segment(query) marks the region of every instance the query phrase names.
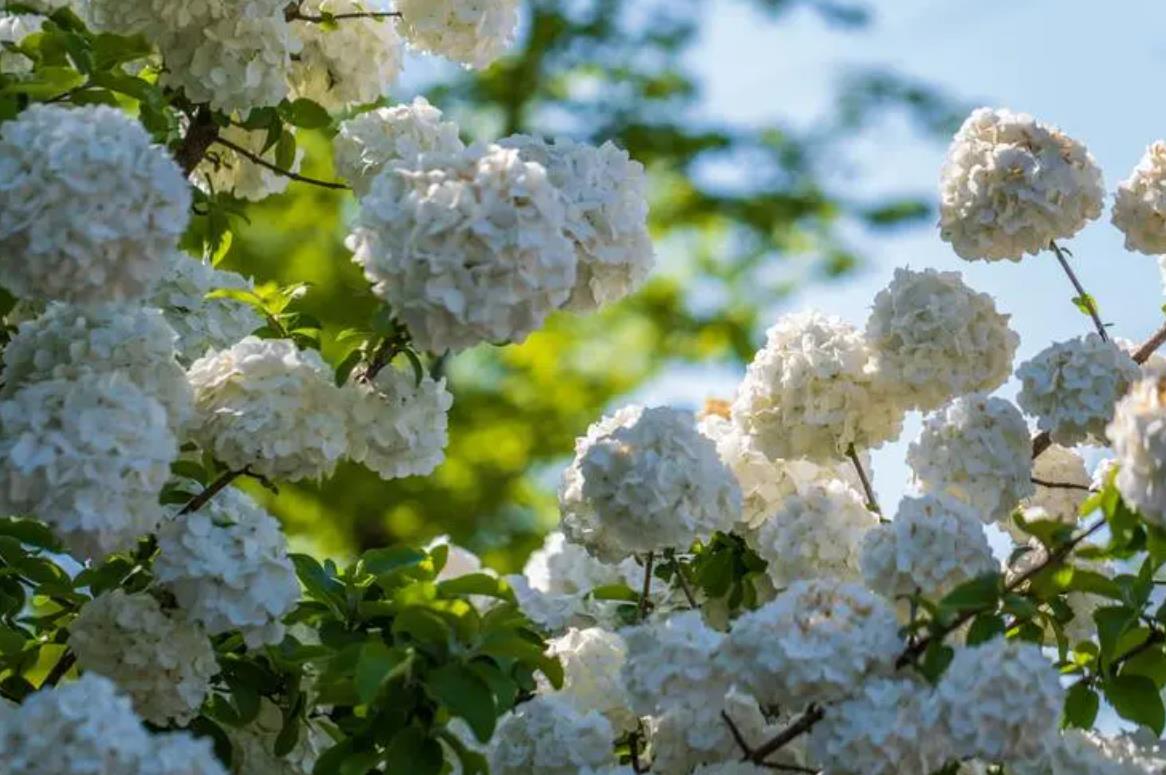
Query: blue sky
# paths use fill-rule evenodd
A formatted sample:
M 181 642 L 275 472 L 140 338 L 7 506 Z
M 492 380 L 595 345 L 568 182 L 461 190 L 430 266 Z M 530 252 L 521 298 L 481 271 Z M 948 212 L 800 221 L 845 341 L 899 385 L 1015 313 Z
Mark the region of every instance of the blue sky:
M 793 121 L 808 125 L 829 108 L 833 84 L 849 70 L 865 65 L 885 66 L 934 84 L 963 101 L 1022 110 L 1058 126 L 1087 145 L 1103 169 L 1109 191 L 1128 174 L 1150 142 L 1166 137 L 1166 102 L 1154 88 L 1166 64 L 1166 3 L 1128 0 L 1101 4 L 1079 0 L 896 0 L 871 4 L 875 16 L 869 29 L 851 34 L 828 26 L 810 11 L 799 11 L 775 24 L 738 0 L 722 0 L 711 7 L 692 61 L 703 78 L 706 114 L 741 122 Z M 819 308 L 862 326 L 870 301 L 899 265 L 960 270 L 973 288 L 991 293 L 1022 338 L 1017 364 L 1053 342 L 1088 332 L 1090 322 L 1068 301 L 1074 293 L 1051 256 L 1027 257 L 1022 263 L 967 263 L 956 257 L 933 229 L 925 227 L 896 234 L 855 234 L 854 243 L 869 262 L 841 283 L 809 285 L 774 312 Z M 1154 257 L 1124 252 L 1121 235 L 1109 224 L 1108 213 L 1067 244 L 1076 255 L 1075 268 L 1116 335 L 1141 340 L 1162 321 L 1163 287 Z M 909 193 L 933 197 L 945 144 L 926 141 L 893 119 L 858 141 L 838 178 L 863 198 Z M 730 395 L 738 375 L 705 367 L 662 379 L 637 396 L 652 403 L 698 404 L 708 395 Z M 875 452 L 875 482 L 885 508 L 892 508 L 906 488 L 905 448 L 918 429 L 918 417 L 911 417 L 902 440 Z M 1002 387 L 1001 394 L 1012 397 L 1016 385 Z

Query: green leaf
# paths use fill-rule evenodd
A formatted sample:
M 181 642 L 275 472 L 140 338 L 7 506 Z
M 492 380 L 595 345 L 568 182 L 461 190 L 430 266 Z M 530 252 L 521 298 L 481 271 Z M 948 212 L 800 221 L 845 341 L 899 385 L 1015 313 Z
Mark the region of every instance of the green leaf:
M 294 553 L 289 555 L 296 569 L 297 576 L 305 588 L 310 597 L 330 607 L 336 615 L 343 618 L 346 600 L 344 594 L 343 586 L 335 579 L 331 577 L 317 561 L 308 555 Z
M 352 372 L 363 360 L 363 352 L 358 348 L 350 351 L 340 362 L 335 368 L 334 373 L 334 379 L 337 387 L 343 387 L 347 382 Z
M 17 654 L 22 651 L 27 640 L 23 634 L 18 630 L 0 622 L 0 654 L 9 655 Z
M 354 680 L 358 696 L 363 704 L 370 704 L 378 694 L 385 679 L 400 660 L 383 641 L 377 639 L 365 642 L 361 648 L 354 674 Z
M 488 741 L 493 732 L 497 713 L 493 695 L 486 683 L 465 666 L 459 663 L 451 663 L 429 673 L 424 679 L 427 690 L 433 698 L 446 706 L 453 715 L 459 716 L 466 721 L 479 741 L 484 743 Z
M 1166 724 L 1166 713 L 1161 696 L 1154 682 L 1145 676 L 1121 675 L 1106 681 L 1102 686 L 1107 699 L 1121 717 L 1130 721 L 1150 727 L 1157 735 L 1161 735 Z
M 503 580 L 485 573 L 472 573 L 456 578 L 442 581 L 437 584 L 438 593 L 445 597 L 472 595 L 480 595 L 498 598 L 511 602 L 515 601 L 514 593 Z
M 1155 647 L 1147 648 L 1126 660 L 1122 665 L 1120 675 L 1139 675 L 1149 678 L 1160 688 L 1166 685 L 1166 653 L 1160 645 Z
M 615 600 L 620 601 L 635 602 L 639 600 L 639 594 L 626 584 L 618 583 L 598 586 L 592 589 L 589 594 L 594 600 Z
M 977 577 L 956 587 L 941 600 L 939 604 L 940 608 L 950 611 L 957 611 L 993 608 L 998 601 L 1002 590 L 1002 575 L 995 573 L 991 573 Z
M 35 73 L 8 83 L 0 89 L 0 95 L 13 95 L 22 94 L 34 99 L 49 99 L 57 97 L 83 84 L 86 80 L 83 75 L 71 67 L 44 67 L 36 69 Z
M 414 725 L 402 729 L 394 736 L 388 747 L 386 759 L 390 766 L 389 773 L 405 775 L 438 775 L 442 770 L 444 762 L 444 752 L 439 742 L 429 736 L 422 730 Z
M 1085 315 L 1091 315 L 1098 310 L 1095 299 L 1090 294 L 1086 293 L 1079 296 L 1072 297 L 1072 301 L 1077 308 Z
M 400 545 L 386 548 L 374 549 L 367 551 L 361 555 L 361 563 L 364 571 L 373 575 L 380 576 L 402 568 L 417 565 L 425 561 L 428 556 L 425 552 L 412 547 Z
M 286 101 L 279 106 L 279 113 L 285 121 L 295 126 L 306 129 L 321 129 L 331 125 L 331 117 L 325 108 L 313 101 L 305 98 L 301 98 L 290 102 Z
M 1121 606 L 1110 606 L 1100 608 L 1094 611 L 1093 618 L 1097 626 L 1099 642 L 1102 654 L 1106 656 L 1106 662 L 1115 655 L 1118 641 L 1122 635 L 1137 619 L 1137 611 Z
M 419 607 L 410 607 L 402 611 L 395 620 L 392 627 L 393 635 L 407 635 L 417 642 L 439 647 L 443 649 L 447 648 L 452 637 L 452 633 L 448 624 L 442 617 L 427 609 Z
M 970 646 L 985 642 L 1003 634 L 1005 630 L 1005 623 L 1003 617 L 994 613 L 984 613 L 975 617 L 969 627 L 966 639 L 966 645 Z
M 0 522 L 0 536 L 8 536 L 14 538 L 22 543 L 33 547 L 50 551 L 59 551 L 61 547 L 60 542 L 49 528 L 44 524 L 34 520 L 17 518 L 2 518 Z
M 276 145 L 275 165 L 281 169 L 291 171 L 295 164 L 297 147 L 295 135 L 290 131 L 286 130 L 282 132 L 280 139 Z
M 1099 708 L 1099 698 L 1096 692 L 1092 689 L 1087 681 L 1082 680 L 1070 686 L 1066 693 L 1064 709 L 1064 726 L 1086 729 L 1092 729 Z
M 461 765 L 462 775 L 488 775 L 489 769 L 487 760 L 481 753 L 472 750 L 459 738 L 454 734 L 443 728 L 438 733 L 442 740 L 453 749 Z

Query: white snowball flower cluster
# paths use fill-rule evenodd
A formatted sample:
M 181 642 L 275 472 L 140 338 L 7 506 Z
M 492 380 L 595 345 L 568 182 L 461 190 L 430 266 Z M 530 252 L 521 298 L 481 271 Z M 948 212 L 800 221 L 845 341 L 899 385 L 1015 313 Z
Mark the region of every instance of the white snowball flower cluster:
M 259 201 L 287 190 L 290 179 L 248 159 L 230 147 L 215 143 L 191 175 L 193 181 L 204 193 L 228 192 L 239 198 L 251 201 Z M 276 164 L 276 146 L 266 147 L 267 130 L 248 130 L 234 125 L 220 129 L 219 137 L 252 153 L 271 164 Z M 287 171 L 298 173 L 304 156 L 303 150 L 298 147 L 294 159 Z
M 926 493 L 947 493 L 972 506 L 982 521 L 989 523 L 1007 519 L 1020 500 L 1033 495 L 1031 445 L 1027 427 L 1019 410 L 1005 399 L 974 394 L 958 398 L 926 418 L 920 435 L 908 448 L 907 458 L 917 484 Z
M 811 730 L 809 749 L 811 758 L 822 766 L 824 775 L 929 775 L 943 768 L 948 758 L 926 687 L 909 680 L 897 679 L 875 679 L 863 683 L 854 696 L 831 707 L 821 722 Z
M 239 630 L 250 647 L 281 642 L 284 632 L 281 618 L 292 610 L 299 597 L 299 586 L 278 521 L 241 492 L 228 487 L 198 511 L 164 520 L 158 531 L 157 540 L 160 552 L 155 562 L 154 573 L 159 586 L 173 594 L 183 615 L 201 624 L 210 635 Z
M 293 480 L 329 475 L 347 449 L 347 416 L 344 398 L 317 351 L 301 351 L 289 340 L 265 340 L 249 336 L 228 349 L 208 355 L 194 362 L 187 373 L 195 392 L 197 417 L 191 435 L 201 446 L 234 471 L 249 467 L 253 472 L 270 478 Z
M 1025 253 L 1035 254 L 1049 247 L 1050 241 L 1071 237 L 1102 213 L 1104 194 L 1100 170 L 1086 148 L 1054 127 L 1038 122 L 1030 116 L 1003 109 L 980 108 L 972 112 L 954 138 L 940 176 L 940 235 L 965 260 L 1020 260 Z
M 926 411 L 937 408 L 952 397 L 973 392 L 992 392 L 1009 378 L 1019 337 L 1009 326 L 1010 316 L 998 312 L 991 295 L 972 291 L 957 272 L 941 272 L 931 269 L 920 271 L 898 268 L 888 287 L 877 294 L 866 328 L 866 337 L 875 354 L 877 369 L 900 390 L 912 407 Z
M 349 418 L 349 456 L 386 479 L 429 474 L 444 460 L 444 450 L 448 440 L 448 413 L 453 401 L 444 379 L 436 380 L 425 374 L 418 383 L 412 370 L 402 370 L 390 365 L 381 370 L 371 383 L 352 382 L 347 385 Z
M 457 154 L 464 150 L 456 123 L 441 120 L 443 114 L 423 97 L 417 96 L 412 102 L 366 112 L 341 123 L 333 143 L 334 163 L 338 174 L 349 181 L 358 197 L 367 194 L 376 176 L 385 168 L 401 161 L 408 167 L 422 153 Z
M 997 565 L 982 524 L 974 510 L 954 498 L 939 494 L 903 499 L 893 520 L 866 534 L 861 551 L 862 573 L 868 587 L 893 600 L 919 591 L 929 599 L 937 600 L 959 585 L 975 577 L 995 572 Z
M 848 485 L 840 481 L 830 481 L 811 486 L 785 500 L 777 512 L 757 529 L 756 533 L 746 537 L 747 542 L 768 565 L 767 573 L 778 588 L 800 579 L 827 577 L 850 581 L 861 581 L 860 557 L 864 536 L 879 525 L 878 517 L 867 508 L 862 497 Z
M 83 380 L 95 375 L 120 372 L 166 410 L 170 425 L 177 433 L 186 426 L 193 414 L 193 393 L 175 356 L 176 334 L 159 310 L 135 305 L 107 304 L 82 306 L 65 303 L 51 303 L 40 317 L 21 324 L 2 354 L 4 383 L 0 397 L 8 397 L 25 385 L 50 379 Z
M 763 704 L 791 705 L 838 700 L 851 692 L 864 678 L 890 670 L 902 646 L 895 613 L 883 599 L 855 584 L 822 579 L 795 581 L 773 601 L 736 619 L 718 658 L 730 673 L 738 675 Z
M 500 57 L 515 39 L 518 20 L 518 0 L 398 0 L 396 7 L 401 14 L 401 33 L 412 46 L 420 50 L 442 56 L 469 67 L 484 68 Z
M 1036 756 L 1042 751 L 1050 735 L 1055 734 L 1065 696 L 1057 672 L 1038 647 L 1032 644 L 998 638 L 970 647 L 959 649 L 935 689 L 935 700 L 943 728 L 957 758 L 976 757 L 992 761 L 1020 760 Z
M 533 588 L 549 593 L 572 595 L 584 594 L 596 587 L 625 581 L 620 567 L 599 561 L 580 546 L 569 542 L 561 531 L 553 531 L 547 534 L 542 547 L 532 552 L 523 569 L 523 574 Z
M 275 744 L 284 725 L 284 715 L 278 705 L 263 696 L 260 700 L 259 712 L 255 719 L 243 727 L 226 727 L 227 733 L 233 748 L 232 772 L 238 775 L 311 775 L 321 753 L 336 743 L 327 732 L 309 718 L 292 749 L 280 757 L 275 754 Z
M 1071 449 L 1052 443 L 1033 463 L 1032 477 L 1035 481 L 1035 494 L 1022 502 L 1025 518 L 1051 520 L 1075 525 L 1079 520 L 1079 510 L 1092 484 L 1092 480 L 1080 455 Z M 1011 520 L 1007 520 L 1001 525 L 1015 536 L 1017 528 Z
M 145 294 L 165 270 L 165 260 L 188 224 L 191 196 L 180 169 L 163 147 L 155 145 L 141 123 L 121 111 L 107 106 L 65 107 L 35 104 L 0 126 L 0 275 L 4 286 L 16 296 L 83 302 L 132 300 Z
M 528 775 L 535 772 L 545 775 L 579 775 L 587 770 L 616 765 L 613 749 L 614 734 L 610 723 L 597 711 L 581 713 L 569 702 L 554 694 L 537 696 L 528 702 L 522 703 L 500 719 L 488 749 L 489 764 L 492 775 Z
M 1112 222 L 1125 236 L 1125 249 L 1152 255 L 1166 254 L 1166 178 L 1166 142 L 1157 141 L 1150 145 L 1130 176 L 1118 186 L 1112 211 Z
M 740 491 L 733 476 L 718 458 L 714 443 L 696 430 L 692 414 L 670 408 L 630 405 L 590 426 L 587 435 L 576 440 L 574 460 L 564 473 L 560 487 L 561 529 L 570 541 L 583 545 L 599 560 L 616 563 L 635 553 L 686 548 L 695 540 L 732 527 L 741 511 Z
M 479 145 L 451 155 L 429 154 L 416 158 L 419 168 L 395 166 L 378 175 L 363 200 L 357 227 L 348 242 L 377 295 L 389 302 L 420 348 L 435 352 L 464 349 L 483 342 L 522 341 L 566 300 L 575 281 L 574 248 L 563 233 L 565 211 L 562 197 L 540 164 L 523 161 L 515 150 Z
M 150 306 L 159 307 L 178 336 L 176 346 L 179 361 L 186 365 L 214 350 L 225 349 L 265 325 L 262 317 L 249 304 L 230 298 L 205 299 L 209 292 L 221 289 L 252 289 L 252 283 L 237 273 L 220 270 L 176 250 L 170 260 L 169 268 L 147 301 Z
M 514 592 L 519 609 L 536 625 L 549 634 L 560 634 L 565 632 L 571 627 L 585 627 L 593 625 L 596 621 L 583 596 L 547 592 L 533 587 L 525 577 L 519 574 L 512 574 L 504 578 Z
M 172 722 L 182 725 L 193 719 L 209 691 L 211 679 L 219 670 L 212 645 L 202 629 L 162 609 L 157 600 L 148 593 L 128 594 L 119 588 L 87 602 L 69 626 L 69 648 L 76 654 L 79 667 L 111 679 L 130 696 L 138 713 L 147 721 L 164 726 Z
M 621 678 L 621 671 L 627 657 L 627 647 L 620 635 L 598 627 L 582 629 L 571 628 L 563 635 L 548 642 L 547 652 L 561 661 L 564 672 L 563 686 L 555 695 L 571 703 L 580 714 L 595 711 L 604 715 L 616 730 L 629 730 L 635 727 L 636 718 L 630 709 L 630 700 Z M 545 680 L 540 677 L 540 691 L 545 693 L 551 690 Z
M 524 160 L 536 162 L 545 167 L 551 183 L 563 193 L 566 205 L 565 232 L 574 244 L 577 260 L 576 282 L 565 308 L 580 312 L 592 311 L 621 299 L 638 289 L 645 281 L 655 262 L 654 250 L 647 228 L 646 176 L 642 164 L 630 159 L 627 152 L 608 142 L 598 147 L 561 138 L 550 143 L 530 136 L 516 135 L 500 140 L 499 145 L 517 150 Z
M 403 47 L 392 18 L 347 18 L 339 21 L 331 28 L 315 23 L 301 23 L 297 31 L 302 42 L 302 48 L 292 64 L 290 76 L 293 97 L 310 99 L 330 110 L 354 104 L 371 103 L 381 98 L 398 79 L 402 67 Z M 300 7 L 304 15 L 359 13 L 385 13 L 390 11 L 389 4 L 383 0 L 309 0 Z
M 35 14 L 23 14 L 0 11 L 0 72 L 7 74 L 21 74 L 31 72 L 33 63 L 31 59 L 4 46 L 5 43 L 18 44 L 26 37 L 42 29 L 46 17 Z
M 142 775 L 227 775 L 226 771 L 215 756 L 211 739 L 207 737 L 195 737 L 186 731 L 181 731 L 153 736 L 154 746 Z
M 664 712 L 677 701 L 696 695 L 714 695 L 719 699 L 728 688 L 727 674 L 714 658 L 724 647 L 725 636 L 705 625 L 699 610 L 683 612 L 626 629 L 621 632 L 627 649 L 627 656 L 623 667 L 622 678 L 633 710 L 640 715 L 651 715 Z
M 1115 343 L 1103 340 L 1096 332 L 1084 336 L 1052 344 L 1017 369 L 1016 375 L 1023 383 L 1016 401 L 1025 412 L 1036 417 L 1039 429 L 1048 431 L 1055 442 L 1069 446 L 1081 443 L 1101 443 L 1107 423 L 1112 419 L 1114 404 L 1140 375 L 1139 365 Z
M 773 735 L 779 727 L 768 724 L 755 698 L 732 686 L 727 692 L 723 689 L 692 693 L 669 705 L 661 714 L 653 716 L 647 722 L 652 771 L 664 773 L 687 773 L 696 767 L 740 758 L 740 750 L 722 713 L 729 716 L 744 739 L 761 741 Z M 801 758 L 802 745 L 796 744 L 770 758 L 776 763 L 799 765 L 804 763 Z
M 1107 430 L 1119 467 L 1115 482 L 1122 498 L 1148 520 L 1159 527 L 1166 527 L 1166 423 L 1162 422 L 1166 414 L 1166 375 L 1152 375 L 1137 382 L 1117 404 L 1113 419 Z
M 169 465 L 177 455 L 177 442 L 169 428 L 163 407 L 122 376 L 115 373 L 80 381 L 52 380 L 31 384 L 0 403 L 0 511 L 12 514 L 33 514 L 51 525 L 77 558 L 96 558 L 133 546 L 137 537 L 151 531 L 161 517 L 157 496 L 169 476 Z
M 904 409 L 891 398 L 891 386 L 880 378 L 874 367 L 869 347 L 860 333 L 838 318 L 811 312 L 783 316 L 767 333 L 767 342 L 750 364 L 732 406 L 732 419 L 769 458 L 806 458 L 819 463 L 843 458 L 851 445 L 858 449 L 875 448 L 900 434 Z
M 1127 736 L 1105 737 L 1093 732 L 1076 729 L 1066 729 L 1051 739 L 1043 753 L 1036 759 L 1014 763 L 1011 768 L 1018 775 L 1147 775 L 1164 771 L 1166 760 L 1155 754 L 1146 752 Z

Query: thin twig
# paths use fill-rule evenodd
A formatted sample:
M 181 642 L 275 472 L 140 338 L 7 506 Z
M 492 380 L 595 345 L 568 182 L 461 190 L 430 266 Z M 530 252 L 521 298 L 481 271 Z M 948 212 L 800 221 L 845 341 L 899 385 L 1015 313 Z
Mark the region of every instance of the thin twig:
M 698 608 L 698 604 L 678 562 L 677 561 L 674 573 L 675 577 L 678 581 L 685 597 L 690 607 L 694 609 Z
M 260 156 L 233 142 L 217 136 L 212 143 L 229 148 L 250 161 L 269 170 L 278 175 L 300 182 L 334 190 L 351 190 L 348 185 L 336 182 L 317 179 L 302 175 L 282 168 L 264 159 Z
M 1108 341 L 1108 335 L 1098 313 L 1096 304 L 1091 296 L 1087 293 L 1066 259 L 1062 250 L 1054 241 L 1050 241 L 1049 246 L 1054 253 L 1064 271 L 1077 292 L 1082 305 L 1087 309 L 1100 336 L 1103 341 Z
M 806 732 L 822 719 L 824 714 L 819 706 L 811 704 L 801 716 L 777 734 L 755 749 L 747 756 L 741 760 L 758 764 L 763 763 L 767 757 Z
M 219 127 L 214 121 L 212 112 L 204 106 L 199 108 L 190 123 L 181 144 L 175 152 L 175 158 L 185 175 L 189 176 L 203 159 L 210 147 L 217 141 L 223 141 L 219 137 Z
M 358 380 L 365 383 L 371 383 L 376 377 L 392 360 L 400 351 L 401 344 L 398 337 L 385 337 L 378 345 Z
M 851 461 L 858 475 L 863 488 L 867 502 L 867 508 L 877 514 L 881 514 L 877 499 L 870 481 L 853 444 L 848 446 L 847 455 Z
M 648 552 L 645 558 L 644 567 L 644 576 L 641 595 L 638 610 L 638 618 L 641 622 L 645 620 L 649 606 L 649 597 L 651 589 L 651 581 L 654 559 L 654 552 Z
M 398 11 L 386 12 L 350 12 L 331 14 L 326 16 L 305 14 L 294 8 L 285 14 L 286 21 L 302 21 L 314 23 L 319 23 L 349 19 L 370 19 L 401 18 L 402 14 Z
M 66 650 L 65 652 L 45 678 L 41 685 L 42 688 L 56 686 L 64 677 L 75 664 L 77 660 L 76 656 L 72 651 Z
M 633 772 L 638 774 L 650 772 L 650 768 L 643 765 L 640 761 L 640 740 L 643 735 L 642 724 L 640 724 L 638 728 L 629 735 L 628 741 L 630 762 Z
M 1088 485 L 1084 485 L 1072 482 L 1049 481 L 1034 476 L 1030 479 L 1033 484 L 1050 489 L 1071 489 L 1089 492 L 1093 489 Z
M 207 504 L 213 497 L 233 482 L 236 478 L 249 473 L 247 469 L 225 471 L 196 495 L 178 512 L 179 516 L 187 515 L 197 511 Z

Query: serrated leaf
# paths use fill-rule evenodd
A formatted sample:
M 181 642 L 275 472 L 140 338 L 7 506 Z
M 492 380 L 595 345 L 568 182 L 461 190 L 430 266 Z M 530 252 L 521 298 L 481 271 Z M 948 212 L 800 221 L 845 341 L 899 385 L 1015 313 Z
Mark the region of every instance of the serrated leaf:
M 1104 682 L 1103 687 L 1106 698 L 1121 717 L 1133 722 L 1150 727 L 1157 735 L 1161 735 L 1166 724 L 1166 708 L 1154 682 L 1145 676 L 1121 675 Z
M 1092 729 L 1099 708 L 1099 698 L 1096 692 L 1092 689 L 1087 681 L 1079 681 L 1067 689 L 1064 707 L 1064 725 L 1084 729 Z

